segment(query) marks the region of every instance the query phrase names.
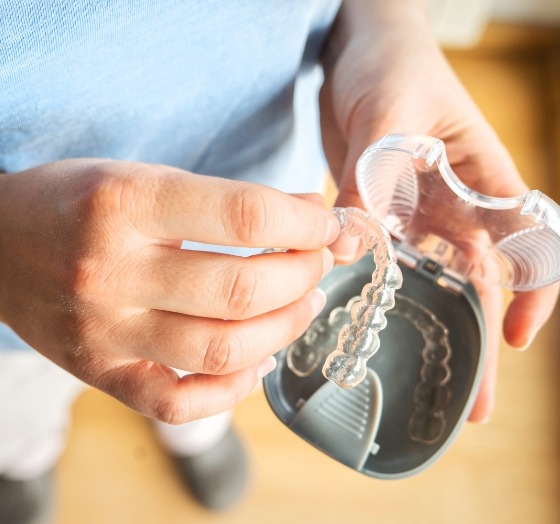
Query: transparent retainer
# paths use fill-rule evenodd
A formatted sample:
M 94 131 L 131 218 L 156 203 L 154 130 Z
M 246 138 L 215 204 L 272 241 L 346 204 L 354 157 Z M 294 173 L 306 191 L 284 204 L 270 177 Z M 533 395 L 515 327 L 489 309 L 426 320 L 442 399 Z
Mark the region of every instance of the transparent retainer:
M 447 328 L 437 316 L 425 306 L 403 295 L 396 295 L 396 308 L 388 313 L 398 315 L 409 321 L 422 336 L 424 343 L 421 353 L 423 364 L 420 371 L 420 379 L 415 388 L 413 402 L 414 408 L 409 420 L 408 432 L 410 439 L 426 444 L 433 444 L 439 441 L 444 433 L 446 423 L 445 410 L 451 399 L 451 391 L 448 385 L 452 374 L 448 363 L 452 354 Z
M 453 172 L 446 157 L 444 142 L 430 136 L 391 134 L 370 145 L 357 162 L 356 179 L 360 194 L 369 213 L 380 221 L 400 243 L 403 250 L 409 250 L 414 257 L 429 257 L 459 279 L 482 280 L 518 291 L 530 290 L 547 285 L 560 279 L 560 207 L 554 201 L 537 190 L 509 198 L 500 198 L 483 195 L 466 186 Z
M 347 388 L 356 386 L 365 378 L 367 371 L 367 362 L 379 348 L 379 339 L 378 332 L 386 327 L 387 321 L 385 312 L 395 306 L 394 293 L 402 284 L 402 275 L 397 263 L 397 258 L 390 235 L 380 223 L 359 209 L 353 208 L 335 208 L 333 212 L 339 221 L 341 231 L 361 238 L 365 246 L 373 252 L 375 268 L 372 274 L 372 282 L 364 286 L 360 299 L 351 305 L 351 322 L 340 329 L 337 347 L 327 358 L 323 367 L 324 376 L 341 387 Z M 337 321 L 336 314 L 329 317 L 328 329 L 332 331 Z
M 452 374 L 448 363 L 452 354 L 447 328 L 437 316 L 425 306 L 395 291 L 394 296 L 394 308 L 386 311 L 387 316 L 399 316 L 410 322 L 422 337 L 424 344 L 420 352 L 423 362 L 412 402 L 414 407 L 408 423 L 408 434 L 411 440 L 430 445 L 438 442 L 444 433 L 446 423 L 445 410 L 451 399 L 451 391 L 448 385 Z M 287 365 L 292 372 L 301 378 L 309 377 L 331 350 L 342 327 L 352 324 L 352 308 L 362 301 L 362 296 L 351 297 L 346 306 L 334 308 L 327 319 L 318 318 L 311 325 L 306 334 L 289 346 L 287 353 Z M 382 395 L 382 385 L 377 375 L 373 374 L 369 381 L 374 385 L 374 397 L 380 405 Z M 372 413 L 372 425 L 374 419 L 376 426 L 371 432 L 371 444 L 377 432 L 381 408 L 377 407 Z M 324 409 L 320 415 L 334 417 L 336 402 L 330 399 L 331 409 Z M 330 396 L 334 395 L 333 391 L 322 386 L 320 398 L 323 403 L 327 391 L 331 391 Z M 337 397 L 339 404 L 344 399 L 360 398 L 357 393 L 355 397 Z M 318 398 L 314 398 L 313 403 L 306 406 L 307 411 L 318 402 Z M 337 416 L 343 416 L 345 410 L 340 409 Z M 346 399 L 346 412 L 350 402 Z M 361 396 L 369 400 L 370 395 Z M 309 414 L 305 413 L 306 424 Z M 304 413 L 298 417 L 304 418 Z M 354 413 L 361 410 L 357 408 Z
M 341 231 L 361 238 L 365 246 L 373 252 L 374 270 L 372 274 L 372 282 L 363 287 L 361 296 L 342 307 L 335 308 L 327 319 L 321 318 L 315 320 L 302 336 L 290 345 L 287 352 L 287 363 L 292 372 L 301 377 L 309 376 L 316 368 L 324 356 L 325 349 L 335 349 L 327 358 L 323 367 L 324 376 L 342 388 L 349 388 L 358 385 L 367 375 L 367 362 L 379 348 L 379 339 L 378 332 L 386 327 L 387 321 L 385 312 L 395 306 L 394 293 L 402 284 L 402 273 L 397 264 L 397 257 L 389 233 L 380 223 L 359 209 L 353 208 L 334 208 L 333 212 L 339 223 Z

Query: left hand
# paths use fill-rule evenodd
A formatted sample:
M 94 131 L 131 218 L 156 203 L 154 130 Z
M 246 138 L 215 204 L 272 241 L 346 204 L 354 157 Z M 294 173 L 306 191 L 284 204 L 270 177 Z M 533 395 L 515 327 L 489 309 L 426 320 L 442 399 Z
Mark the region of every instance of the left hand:
M 373 22 L 369 31 L 362 30 L 367 26 L 367 17 L 348 12 L 358 1 L 345 3 L 325 56 L 325 81 L 320 94 L 321 122 L 324 148 L 330 168 L 340 190 L 336 205 L 363 207 L 356 188 L 354 170 L 359 155 L 374 141 L 389 133 L 409 133 L 430 135 L 444 140 L 449 160 L 454 170 L 466 185 L 483 194 L 501 197 L 520 195 L 528 190 L 518 173 L 511 158 L 495 133 L 452 71 L 430 31 L 424 15 L 409 9 L 397 23 L 390 24 L 391 17 Z M 503 332 L 506 342 L 517 349 L 527 347 L 551 314 L 558 295 L 558 284 L 534 291 L 516 294 L 507 309 L 503 322 Z M 484 421 L 490 416 L 494 401 L 502 308 L 502 290 L 496 286 L 477 285 L 485 313 L 488 331 L 487 358 L 483 379 L 477 399 L 470 415 L 470 421 Z M 350 263 L 361 255 L 358 247 L 350 238 L 342 238 L 331 247 L 339 263 Z

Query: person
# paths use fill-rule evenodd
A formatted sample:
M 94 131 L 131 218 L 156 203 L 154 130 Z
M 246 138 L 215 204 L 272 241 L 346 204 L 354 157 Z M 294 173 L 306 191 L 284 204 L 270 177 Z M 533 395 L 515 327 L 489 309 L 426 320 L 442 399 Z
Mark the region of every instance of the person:
M 519 194 L 527 189 L 502 143 L 452 72 L 430 30 L 424 0 L 317 0 L 273 2 L 240 1 L 236 3 L 129 0 L 117 3 L 59 0 L 51 3 L 9 0 L 0 4 L 0 169 L 6 173 L 0 177 L 0 359 L 0 523 L 30 522 L 32 512 L 44 510 L 45 492 L 30 488 L 49 474 L 63 449 L 69 406 L 83 383 L 99 388 L 138 412 L 157 420 L 158 436 L 177 461 L 187 484 L 206 508 L 225 509 L 241 496 L 247 472 L 241 443 L 231 427 L 229 413 L 275 365 L 273 354 L 301 334 L 325 304 L 325 295 L 315 287 L 334 262 L 349 263 L 359 257 L 360 247 L 349 237 L 340 237 L 337 224 L 318 196 L 327 163 L 340 189 L 337 205 L 362 207 L 353 178 L 357 157 L 374 140 L 390 132 L 421 133 L 444 139 L 451 164 L 465 183 L 480 192 L 502 197 Z M 514 347 L 526 347 L 551 314 L 558 288 L 553 286 L 514 296 L 502 321 L 505 340 Z M 485 375 L 470 420 L 487 420 L 493 406 L 502 293 L 491 287 L 480 289 L 489 331 Z M 285 252 L 260 253 L 271 246 Z

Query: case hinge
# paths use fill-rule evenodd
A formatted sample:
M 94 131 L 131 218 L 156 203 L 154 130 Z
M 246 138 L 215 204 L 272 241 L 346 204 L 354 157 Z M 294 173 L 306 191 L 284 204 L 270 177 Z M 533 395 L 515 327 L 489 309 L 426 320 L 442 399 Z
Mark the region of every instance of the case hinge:
M 402 244 L 397 246 L 397 254 L 400 262 L 404 265 L 416 271 L 439 286 L 457 294 L 462 294 L 466 280 L 461 279 L 459 275 L 454 274 L 436 261 L 429 257 L 416 254 L 410 249 L 403 248 Z

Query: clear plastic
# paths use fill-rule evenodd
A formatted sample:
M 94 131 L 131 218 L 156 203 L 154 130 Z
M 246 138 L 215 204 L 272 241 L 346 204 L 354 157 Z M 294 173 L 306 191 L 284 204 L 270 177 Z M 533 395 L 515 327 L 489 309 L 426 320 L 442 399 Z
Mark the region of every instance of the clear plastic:
M 335 208 L 333 211 L 339 222 L 341 231 L 361 238 L 367 248 L 372 251 L 376 269 L 372 272 L 372 282 L 363 287 L 360 300 L 351 306 L 352 322 L 342 328 L 339 335 L 337 348 L 327 358 L 323 367 L 323 375 L 341 387 L 354 387 L 365 378 L 367 371 L 367 362 L 379 348 L 379 331 L 385 328 L 387 322 L 385 312 L 394 307 L 394 292 L 402 286 L 402 276 L 390 235 L 380 223 L 359 209 L 353 208 Z
M 421 353 L 423 364 L 420 371 L 420 379 L 415 388 L 413 402 L 414 408 L 409 420 L 408 432 L 410 439 L 427 444 L 432 444 L 438 441 L 444 433 L 446 423 L 445 410 L 451 400 L 451 391 L 448 385 L 452 374 L 448 363 L 452 353 L 447 327 L 430 309 L 406 296 L 395 294 L 396 303 L 395 308 L 387 313 L 403 317 L 413 325 L 423 338 L 424 344 Z
M 333 348 L 338 337 L 338 346 L 327 358 L 323 367 L 323 375 L 341 387 L 347 388 L 356 386 L 365 378 L 367 371 L 367 360 L 379 349 L 379 339 L 378 332 L 386 326 L 385 312 L 394 306 L 394 291 L 402 286 L 402 276 L 390 235 L 381 224 L 359 209 L 353 208 L 334 208 L 333 212 L 339 221 L 341 231 L 361 238 L 367 248 L 372 250 L 375 268 L 372 274 L 372 282 L 363 288 L 360 300 L 352 301 L 344 308 L 334 308 L 327 320 L 319 319 L 312 323 L 304 335 L 288 347 L 287 363 L 291 370 L 300 377 L 308 376 L 316 369 L 325 348 Z M 351 316 L 351 322 L 347 324 L 348 312 Z
M 452 353 L 447 327 L 431 310 L 408 297 L 395 292 L 395 307 L 385 312 L 388 317 L 398 316 L 405 319 L 412 324 L 422 337 L 425 345 L 419 350 L 423 362 L 417 384 L 414 390 L 413 409 L 409 419 L 408 434 L 410 439 L 427 445 L 437 443 L 444 433 L 446 423 L 445 410 L 451 399 L 451 391 L 448 385 L 452 375 L 449 363 Z M 352 321 L 351 312 L 354 305 L 363 299 L 359 295 L 351 298 L 345 306 L 333 309 L 328 318 L 319 318 L 315 320 L 305 334 L 289 346 L 287 354 L 287 363 L 290 370 L 301 378 L 310 376 L 336 343 L 337 335 L 345 325 L 350 325 Z M 381 385 L 379 385 L 377 394 L 379 397 Z
M 357 164 L 356 179 L 360 194 L 368 212 L 382 222 L 396 239 L 417 257 L 428 257 L 449 270 L 460 279 L 479 279 L 499 284 L 507 288 L 519 291 L 530 290 L 547 285 L 560 279 L 560 206 L 537 190 L 509 198 L 492 197 L 481 194 L 464 185 L 449 166 L 443 141 L 428 136 L 389 134 L 372 145 L 362 154 Z

